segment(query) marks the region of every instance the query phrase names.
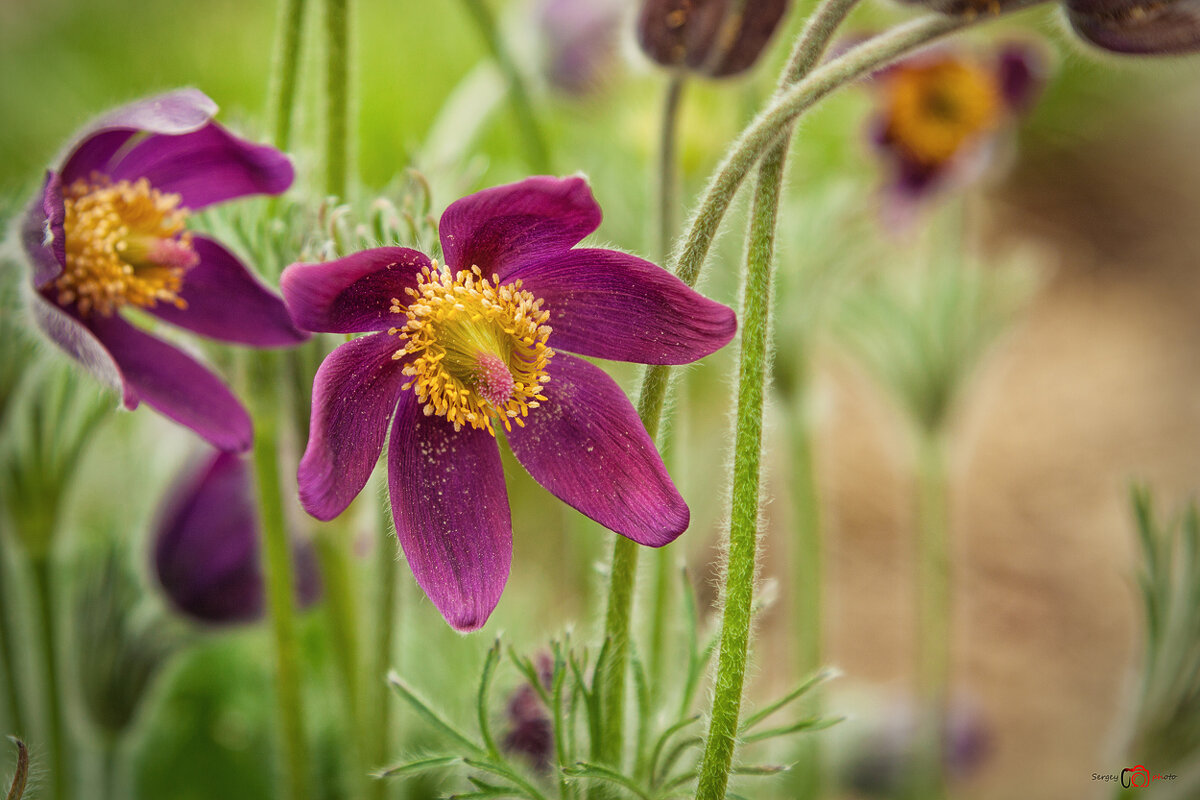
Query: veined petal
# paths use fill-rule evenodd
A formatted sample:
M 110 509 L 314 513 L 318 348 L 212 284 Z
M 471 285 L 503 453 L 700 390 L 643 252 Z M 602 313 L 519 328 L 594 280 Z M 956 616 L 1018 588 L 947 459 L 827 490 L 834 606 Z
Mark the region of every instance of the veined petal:
M 509 273 L 525 265 L 547 258 L 572 247 L 597 228 L 601 220 L 601 211 L 583 178 L 532 177 L 522 181 L 481 191 L 452 203 L 441 216 L 439 231 L 446 266 L 456 271 L 478 266 L 486 278 L 497 273 L 503 281 Z
M 317 519 L 328 520 L 340 514 L 360 492 L 368 480 L 382 449 L 388 423 L 405 379 L 402 362 L 391 359 L 398 346 L 397 339 L 385 333 L 377 333 L 342 344 L 325 358 L 314 379 L 309 440 L 298 470 L 299 496 L 304 509 Z
M 728 344 L 736 331 L 736 316 L 730 308 L 703 297 L 666 270 L 640 258 L 614 250 L 576 248 L 510 273 L 508 280 L 523 279 L 524 288 L 544 301 L 544 309 L 550 312 L 551 347 L 598 358 L 649 364 L 686 364 L 703 357 Z
M 179 297 L 187 304 L 183 309 L 169 303 L 161 303 L 146 310 L 170 323 L 211 338 L 259 347 L 290 346 L 307 339 L 309 335 L 296 327 L 281 299 L 258 280 L 237 257 L 214 240 L 201 236 L 194 236 L 192 242 L 200 263 L 186 271 Z
M 514 425 L 507 437 L 514 454 L 531 475 L 555 496 L 601 524 L 641 544 L 658 547 L 670 543 L 688 527 L 690 513 L 666 471 L 655 446 L 623 391 L 602 370 L 579 358 L 558 352 L 546 368 L 551 377 L 543 392 L 548 398 L 524 420 L 524 428 Z
M 399 247 L 385 247 L 366 250 L 330 262 L 293 264 L 284 270 L 280 283 L 284 300 L 296 324 L 306 330 L 337 333 L 385 330 L 402 322 L 403 318 L 390 312 L 391 298 L 407 301 L 405 289 L 416 286 L 416 277 L 422 268 L 431 265 L 429 258 L 416 250 Z
M 80 178 L 88 178 L 93 171 L 106 174 L 113 157 L 139 132 L 155 134 L 178 135 L 195 131 L 207 124 L 218 110 L 217 105 L 199 90 L 185 88 L 125 105 L 99 117 L 78 135 L 78 144 L 66 159 L 62 171 L 64 182 L 69 184 Z
M 126 407 L 135 407 L 139 398 L 170 418 L 191 429 L 218 449 L 239 452 L 249 449 L 252 443 L 252 426 L 249 416 L 238 400 L 222 382 L 206 368 L 178 349 L 138 329 L 115 315 L 111 317 L 96 316 L 88 320 L 88 326 L 117 363 L 125 383 Z
M 451 626 L 460 631 L 476 630 L 485 623 L 498 602 L 509 575 L 512 552 L 511 521 L 498 445 L 493 436 L 483 429 L 464 427 L 458 432 L 441 417 L 424 415 L 415 394 L 406 391 L 401 399 L 391 433 L 388 456 L 389 493 L 399 540 L 418 584 Z
M 115 162 L 104 172 L 113 179 L 134 181 L 144 177 L 156 190 L 180 195 L 182 206 L 195 210 L 229 199 L 255 194 L 279 194 L 290 186 L 295 175 L 289 157 L 272 147 L 253 143 L 235 136 L 216 123 L 211 122 L 199 130 L 178 135 L 153 134 L 136 144 L 126 152 L 117 154 Z
M 65 236 L 64 232 L 65 210 L 63 201 L 61 180 L 55 172 L 47 171 L 41 192 L 33 198 L 22 221 L 21 232 L 21 244 L 33 267 L 32 284 L 36 287 L 41 287 L 54 280 L 61 274 L 65 264 Z

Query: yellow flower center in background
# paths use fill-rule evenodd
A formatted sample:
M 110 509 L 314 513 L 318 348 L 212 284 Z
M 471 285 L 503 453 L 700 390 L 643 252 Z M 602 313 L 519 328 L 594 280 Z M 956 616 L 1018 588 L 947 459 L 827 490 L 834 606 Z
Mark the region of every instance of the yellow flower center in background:
M 414 388 L 425 414 L 443 416 L 459 431 L 465 424 L 495 435 L 494 420 L 502 422 L 506 430 L 511 430 L 511 421 L 523 427 L 523 418 L 547 398 L 540 392 L 550 378 L 545 369 L 554 352 L 546 343 L 552 329 L 546 325 L 550 313 L 541 309 L 542 301 L 523 289 L 521 280 L 500 286 L 498 276 L 486 279 L 477 266 L 452 275 L 435 264 L 422 270 L 416 288 L 407 289 L 408 302 L 393 297 L 390 311 L 407 316 L 406 324 L 388 330 L 405 342 L 392 358 L 411 357 L 402 372 L 411 378 L 402 388 Z
M 999 87 L 994 77 L 984 69 L 961 61 L 948 59 L 934 63 L 898 67 L 891 77 L 889 87 L 888 134 L 890 139 L 916 161 L 929 166 L 937 166 L 954 157 L 964 145 L 995 128 L 999 121 L 1002 104 Z
M 108 178 L 94 177 L 91 181 L 80 179 L 64 189 L 66 267 L 54 283 L 60 304 L 76 304 L 81 314 L 97 313 L 108 317 L 125 304 L 149 308 L 161 301 L 183 308 L 187 305 L 178 295 L 185 272 L 199 261 L 184 225 L 188 212 L 179 208 L 180 196 L 154 190 L 147 180 L 109 182 Z

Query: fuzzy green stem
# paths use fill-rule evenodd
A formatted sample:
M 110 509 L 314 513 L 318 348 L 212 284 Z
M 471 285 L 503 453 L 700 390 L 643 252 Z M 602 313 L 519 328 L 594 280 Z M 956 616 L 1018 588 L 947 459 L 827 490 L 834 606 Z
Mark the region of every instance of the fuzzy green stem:
M 485 0 L 463 0 L 464 6 L 475 24 L 491 56 L 507 79 L 512 111 L 519 129 L 527 163 L 531 170 L 539 174 L 549 174 L 552 170 L 550 152 L 537 120 L 524 78 L 504 43 L 493 15 Z
M 27 735 L 25 728 L 19 686 L 17 654 L 12 635 L 17 626 L 15 591 L 9 590 L 13 585 L 10 570 L 15 566 L 9 563 L 7 549 L 8 545 L 7 540 L 8 531 L 0 531 L 0 657 L 3 661 L 0 665 L 5 677 L 6 700 L 12 733 L 21 736 Z
M 679 170 L 677 148 L 679 115 L 686 79 L 681 72 L 671 77 L 667 87 L 663 104 L 660 134 L 658 185 L 658 222 L 657 253 L 663 258 L 668 257 L 674 234 L 678 227 Z
M 275 649 L 275 672 L 279 719 L 282 736 L 284 789 L 281 796 L 290 800 L 307 800 L 311 783 L 299 674 L 300 654 L 297 636 L 293 569 L 290 543 L 285 524 L 279 468 L 276 385 L 280 377 L 275 354 L 264 352 L 255 355 L 256 372 L 253 383 L 256 388 L 255 441 L 253 456 L 260 510 L 267 603 Z
M 42 663 L 45 681 L 47 718 L 46 723 L 50 752 L 48 771 L 53 777 L 54 800 L 63 800 L 70 795 L 69 788 L 72 783 L 72 766 L 68 760 L 66 742 L 66 725 L 62 695 L 63 685 L 59 655 L 59 628 L 54 593 L 51 559 L 49 555 L 31 558 L 32 575 L 38 604 L 42 651 Z
M 697 800 L 720 800 L 724 799 L 737 734 L 748 649 L 757 561 L 764 387 L 768 360 L 768 338 L 775 227 L 786 152 L 786 141 L 776 146 L 762 162 L 751 215 L 741 327 L 741 348 L 738 379 L 729 547 L 726 571 L 720 649 L 710 723 L 699 778 Z
M 276 147 L 286 151 L 290 146 L 298 79 L 298 69 L 306 4 L 306 0 L 284 0 L 280 4 L 280 9 L 272 69 L 270 111 L 273 122 L 273 140 Z
M 344 200 L 348 197 L 349 129 L 349 0 L 325 0 L 326 75 L 325 120 L 326 127 L 325 156 L 325 192 Z
M 396 621 L 398 570 L 394 541 L 389 534 L 391 522 L 390 510 L 386 502 L 380 502 L 380 516 L 384 539 L 380 544 L 383 554 L 376 560 L 379 565 L 378 586 L 379 596 L 376 604 L 375 645 L 369 683 L 373 688 L 370 721 L 372 733 L 369 740 L 372 745 L 369 754 L 372 769 L 380 769 L 391 757 L 391 705 L 385 677 L 390 669 Z M 381 780 L 373 782 L 371 793 L 375 800 L 386 800 L 389 784 Z
M 917 488 L 918 569 L 917 580 L 919 596 L 917 665 L 919 693 L 927 717 L 916 771 L 917 789 L 913 796 L 931 800 L 944 796 L 945 784 L 941 757 L 950 671 L 951 596 L 947 471 L 943 438 L 935 431 L 922 431 L 918 443 Z

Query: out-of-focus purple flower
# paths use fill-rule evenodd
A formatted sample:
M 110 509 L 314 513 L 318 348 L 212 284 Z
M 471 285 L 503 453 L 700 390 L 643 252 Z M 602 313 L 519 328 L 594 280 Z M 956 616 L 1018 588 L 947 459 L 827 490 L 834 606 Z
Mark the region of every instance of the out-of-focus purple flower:
M 188 472 L 174 485 L 160 518 L 154 542 L 153 565 L 158 581 L 173 606 L 195 620 L 214 625 L 251 621 L 263 616 L 264 592 L 260 553 L 260 533 L 252 486 L 245 461 L 233 453 L 219 452 Z M 303 541 L 293 547 L 297 601 L 302 607 L 312 604 L 320 596 L 321 586 L 312 547 Z
M 982 171 L 995 136 L 1019 114 L 1030 109 L 1043 84 L 1044 64 L 1038 53 L 1025 45 L 1011 44 L 998 51 L 989 62 L 974 60 L 944 49 L 921 55 L 877 73 L 875 80 L 880 107 L 870 122 L 871 141 L 892 172 L 886 188 L 889 215 L 901 219 L 910 214 L 915 206 L 940 189 L 966 182 Z
M 293 325 L 282 302 L 218 241 L 186 230 L 187 214 L 226 200 L 254 194 L 277 194 L 290 187 L 294 172 L 287 157 L 273 148 L 239 139 L 211 120 L 217 109 L 209 98 L 195 89 L 183 89 L 121 107 L 91 122 L 75 138 L 58 167 L 47 172 L 43 187 L 26 211 L 21 240 L 32 267 L 31 309 L 38 325 L 52 341 L 106 383 L 122 391 L 124 405 L 131 410 L 143 401 L 223 450 L 242 451 L 251 446 L 251 421 L 240 403 L 216 376 L 183 352 L 122 319 L 119 310 L 132 306 L 202 336 L 259 347 L 290 346 L 308 337 Z
M 759 58 L 788 9 L 790 0 L 747 0 L 739 17 L 731 0 L 644 0 L 639 17 L 637 29 L 640 47 L 649 57 L 663 66 L 685 69 L 712 77 L 727 77 L 748 70 Z
M 282 274 L 281 291 L 298 325 L 314 331 L 370 333 L 337 347 L 322 363 L 314 383 L 310 438 L 298 472 L 301 503 L 310 514 L 325 521 L 339 515 L 364 487 L 379 456 L 391 420 L 388 466 L 389 491 L 398 537 L 419 584 L 453 628 L 466 631 L 482 626 L 499 600 L 511 565 L 512 529 L 496 432 L 501 427 L 516 458 L 551 493 L 601 524 L 641 544 L 661 547 L 686 529 L 690 514 L 625 393 L 598 367 L 563 350 L 589 357 L 653 364 L 687 364 L 720 348 L 732 338 L 737 322 L 731 309 L 706 299 L 656 265 L 620 251 L 574 247 L 600 224 L 601 212 L 584 179 L 537 177 L 473 194 L 448 206 L 439 225 L 445 268 L 415 250 L 397 247 L 372 249 L 326 263 L 292 265 Z
M 1067 15 L 1073 28 L 1082 38 L 1103 49 L 1118 53 L 1136 55 L 1167 55 L 1200 52 L 1200 0 L 1066 0 Z
M 543 44 L 543 70 L 549 83 L 559 90 L 575 95 L 584 95 L 598 88 L 616 68 L 618 62 L 620 29 L 624 10 L 622 0 L 541 0 L 536 14 Z

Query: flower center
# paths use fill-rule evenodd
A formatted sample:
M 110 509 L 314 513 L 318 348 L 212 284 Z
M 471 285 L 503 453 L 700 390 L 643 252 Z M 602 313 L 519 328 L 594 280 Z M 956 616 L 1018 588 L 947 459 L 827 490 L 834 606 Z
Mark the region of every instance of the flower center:
M 998 120 L 1001 103 L 997 82 L 983 69 L 960 61 L 946 60 L 932 64 L 899 68 L 891 84 L 888 132 L 890 138 L 918 162 L 931 166 L 942 164 L 956 155 L 964 144 L 995 127 Z
M 110 182 L 106 177 L 94 175 L 91 180 L 79 179 L 64 190 L 66 267 L 54 283 L 60 305 L 76 304 L 80 313 L 109 316 L 125 304 L 151 308 L 161 301 L 184 309 L 186 302 L 178 296 L 185 272 L 200 261 L 184 228 L 187 211 L 179 208 L 180 195 L 166 194 L 152 188 L 147 180 Z
M 411 378 L 402 388 L 415 390 L 426 415 L 444 416 L 458 431 L 465 425 L 485 429 L 495 436 L 494 421 L 499 420 L 510 431 L 512 422 L 523 427 L 523 418 L 543 401 L 542 386 L 551 380 L 545 369 L 554 351 L 545 344 L 552 330 L 545 324 L 550 315 L 530 292 L 522 289 L 521 280 L 500 286 L 498 276 L 485 279 L 477 266 L 452 274 L 435 264 L 422 270 L 415 288 L 406 289 L 408 302 L 393 297 L 390 311 L 407 316 L 406 324 L 388 330 L 404 342 L 392 358 L 409 358 L 402 371 Z

